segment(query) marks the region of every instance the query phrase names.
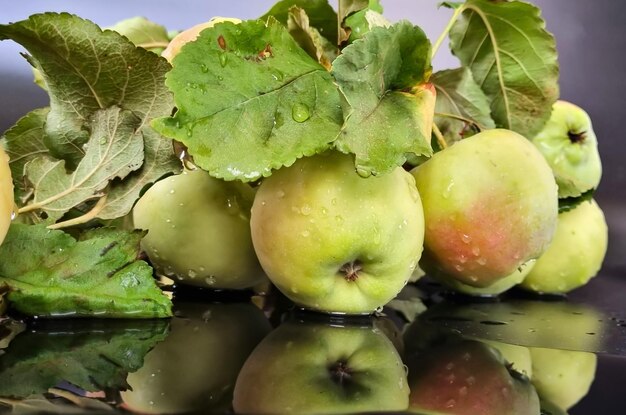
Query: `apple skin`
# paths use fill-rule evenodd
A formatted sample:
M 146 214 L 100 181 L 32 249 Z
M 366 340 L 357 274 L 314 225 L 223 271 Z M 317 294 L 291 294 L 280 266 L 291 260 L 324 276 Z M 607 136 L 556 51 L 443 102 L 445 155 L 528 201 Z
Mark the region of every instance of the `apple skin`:
M 407 361 L 409 372 L 409 385 L 411 390 L 409 411 L 420 413 L 460 415 L 537 415 L 540 411 L 539 399 L 536 391 L 526 377 L 508 368 L 506 363 L 499 351 L 482 342 L 469 340 L 451 338 L 441 344 L 435 344 L 424 352 L 411 356 Z
M 210 28 L 219 23 L 229 22 L 237 24 L 242 20 L 235 18 L 215 17 L 206 22 L 202 23 L 185 30 L 174 37 L 170 42 L 166 48 L 161 54 L 161 56 L 168 60 L 171 64 L 176 55 L 180 52 L 181 48 L 187 43 L 196 40 L 197 38 L 204 29 Z
M 412 170 L 423 204 L 426 224 L 424 260 L 436 266 L 444 273 L 465 284 L 476 287 L 486 287 L 511 274 L 524 263 L 540 256 L 547 249 L 555 231 L 558 212 L 557 187 L 549 166 L 539 151 L 527 140 L 519 134 L 504 129 L 495 129 L 481 132 L 437 153 L 428 161 Z
M 583 202 L 572 210 L 560 214 L 558 222 L 556 234 L 548 250 L 537 260 L 536 264 L 522 283 L 520 287 L 536 292 L 554 294 L 562 294 L 584 285 L 597 274 L 601 267 L 607 250 L 608 242 L 608 228 L 602 211 L 595 201 Z
M 454 278 L 451 278 L 436 269 L 430 275 L 454 291 L 470 296 L 481 297 L 495 297 L 507 291 L 513 287 L 523 282 L 534 266 L 536 260 L 530 260 L 522 265 L 511 274 L 501 279 L 486 287 L 475 287 L 461 282 Z
M 423 248 L 424 220 L 420 198 L 411 175 L 400 168 L 382 176 L 363 178 L 356 174 L 352 157 L 336 152 L 326 153 L 301 159 L 289 167 L 280 169 L 262 183 L 255 197 L 251 218 L 252 238 L 257 255 L 265 272 L 278 289 L 298 305 L 323 312 L 358 314 L 370 313 L 386 304 L 400 292 L 415 269 Z
M 158 273 L 175 279 L 184 284 L 216 289 L 241 289 L 251 287 L 261 282 L 264 276 L 254 252 L 250 235 L 249 218 L 254 192 L 248 185 L 238 182 L 226 182 L 214 178 L 204 171 L 197 169 L 163 179 L 152 186 L 139 200 L 133 210 L 134 227 L 149 231 L 140 244 Z
M 144 366 L 136 372 L 128 375 L 127 382 L 133 389 L 120 393 L 126 409 L 145 414 L 204 412 L 227 412 L 231 406 L 233 388 L 240 369 L 254 348 L 271 330 L 270 325 L 260 309 L 249 303 L 211 304 L 189 303 L 177 306 L 177 315 L 182 312 L 182 316 L 173 318 L 171 322 L 171 331 L 167 338 L 147 354 L 144 360 Z
M 539 150 L 545 157 L 553 171 L 559 190 L 559 198 L 576 197 L 587 191 L 598 187 L 602 174 L 602 167 L 597 145 L 597 139 L 593 130 L 590 118 L 583 109 L 571 103 L 564 101 L 557 101 L 553 106 L 552 113 L 550 118 L 540 133 L 535 136 L 532 141 Z
M 0 145 L 0 244 L 3 242 L 11 222 L 11 217 L 14 210 L 14 202 L 13 185 L 11 173 L 9 166 L 9 157 Z
M 582 399 L 588 392 L 595 377 L 597 358 L 595 354 L 586 352 L 538 348 L 530 348 L 533 368 L 532 381 L 541 397 L 566 411 Z
M 233 404 L 236 413 L 282 414 L 329 414 L 396 411 L 407 410 L 409 393 L 404 365 L 390 340 L 379 330 L 365 326 L 343 326 L 320 323 L 291 321 L 283 324 L 262 341 L 250 356 L 241 371 L 235 387 Z

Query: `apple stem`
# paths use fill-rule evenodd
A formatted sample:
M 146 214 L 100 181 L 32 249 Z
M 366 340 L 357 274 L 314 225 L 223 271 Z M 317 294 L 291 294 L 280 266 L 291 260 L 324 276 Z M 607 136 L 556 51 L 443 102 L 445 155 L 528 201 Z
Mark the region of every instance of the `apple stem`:
M 441 149 L 443 149 L 447 148 L 447 143 L 442 133 L 438 127 L 434 122 L 433 124 L 433 134 L 434 134 Z
M 352 282 L 357 280 L 359 276 L 358 272 L 359 273 L 362 269 L 362 264 L 358 261 L 353 261 L 343 265 L 340 269 L 341 272 L 345 274 L 345 280 Z

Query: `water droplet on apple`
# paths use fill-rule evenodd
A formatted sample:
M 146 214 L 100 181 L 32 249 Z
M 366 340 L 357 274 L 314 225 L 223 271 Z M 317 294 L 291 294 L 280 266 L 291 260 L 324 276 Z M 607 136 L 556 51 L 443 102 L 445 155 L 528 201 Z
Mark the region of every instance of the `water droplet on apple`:
M 341 224 L 345 221 L 344 220 L 342 216 L 338 215 L 335 218 L 338 223 Z
M 459 389 L 459 395 L 462 396 L 466 396 L 468 392 L 468 388 L 465 386 L 464 386 Z
M 292 293 L 297 294 L 299 293 L 299 291 L 297 287 L 293 286 L 291 288 Z
M 461 237 L 461 241 L 462 239 L 463 243 L 468 244 L 471 242 L 471 238 L 470 236 L 466 234 L 462 234 Z
M 445 407 L 448 408 L 452 408 L 456 405 L 456 401 L 454 399 L 450 399 L 445 403 Z
M 193 279 L 196 278 L 197 274 L 195 270 L 191 269 L 189 271 L 188 269 L 187 275 L 191 278 Z
M 480 248 L 478 246 L 474 246 L 472 249 L 472 254 L 475 256 L 479 256 L 481 252 Z
M 475 384 L 476 380 L 474 376 L 470 376 L 465 380 L 468 386 L 469 384 L 470 386 Z
M 200 272 L 202 272 L 206 271 L 206 268 L 204 266 L 200 266 L 199 269 Z
M 455 264 L 455 268 L 458 272 L 462 272 L 464 269 L 462 265 L 458 264 L 456 266 Z
M 477 261 L 477 263 L 483 266 L 487 264 L 487 259 L 483 257 L 484 258 L 479 258 Z
M 301 235 L 306 238 L 306 237 L 310 236 L 310 232 L 307 230 L 306 230 L 302 232 Z
M 322 214 L 327 215 L 328 212 L 326 208 L 322 208 L 321 210 Z
M 459 258 L 459 262 L 461 262 L 461 264 L 465 264 L 467 261 L 468 260 L 466 256 L 465 255 L 461 255 Z
M 168 218 L 167 220 L 166 218 L 166 223 L 171 223 L 172 221 L 172 220 Z
M 285 194 L 286 193 L 282 190 L 279 190 L 277 193 L 277 197 L 280 198 L 284 198 Z
M 307 204 L 306 204 L 301 207 L 300 211 L 302 215 L 307 216 L 311 213 L 311 207 Z
M 331 203 L 333 206 L 337 205 L 337 199 L 335 198 L 334 197 L 331 201 Z
M 205 283 L 211 286 L 215 284 L 216 282 L 216 281 L 215 277 L 211 276 L 206 278 L 205 279 Z

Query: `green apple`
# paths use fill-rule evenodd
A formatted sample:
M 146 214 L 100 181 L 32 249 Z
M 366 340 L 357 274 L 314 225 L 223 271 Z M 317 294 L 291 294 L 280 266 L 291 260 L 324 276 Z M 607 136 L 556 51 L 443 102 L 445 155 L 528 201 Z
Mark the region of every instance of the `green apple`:
M 412 170 L 423 203 L 426 226 L 424 259 L 438 268 L 443 273 L 465 284 L 477 287 L 486 287 L 512 274 L 523 264 L 540 256 L 547 249 L 555 231 L 558 212 L 557 187 L 549 166 L 539 151 L 527 140 L 519 134 L 503 129 L 486 130 L 463 140 L 444 150 L 437 153 L 428 161 Z
M 602 211 L 594 200 L 583 202 L 572 210 L 560 214 L 556 234 L 549 248 L 537 261 L 535 265 L 521 285 L 523 288 L 537 292 L 555 294 L 566 293 L 585 284 L 598 273 L 602 265 L 607 249 L 608 241 L 608 228 Z
M 554 104 L 551 116 L 540 133 L 535 136 L 532 141 L 539 150 L 545 157 L 552 169 L 558 185 L 560 198 L 575 197 L 598 186 L 602 173 L 602 167 L 597 145 L 597 140 L 593 130 L 590 118 L 582 108 L 565 101 L 558 101 Z
M 215 17 L 206 22 L 202 23 L 185 30 L 174 37 L 168 45 L 166 49 L 160 54 L 171 63 L 176 55 L 180 52 L 181 49 L 186 43 L 194 41 L 200 34 L 205 29 L 213 27 L 217 23 L 229 22 L 237 24 L 241 22 L 241 20 L 236 18 Z
M 14 199 L 12 178 L 9 166 L 9 157 L 0 145 L 0 244 L 3 242 L 11 222 L 11 220 L 14 210 Z
M 133 219 L 135 227 L 149 231 L 142 241 L 142 248 L 159 274 L 174 278 L 184 284 L 217 289 L 240 289 L 254 286 L 263 280 L 263 273 L 254 252 L 250 235 L 249 215 L 255 191 L 247 185 L 239 182 L 226 182 L 213 178 L 203 170 L 197 169 L 163 179 L 152 186 L 139 200 L 133 210 Z
M 486 297 L 491 297 L 499 295 L 509 290 L 514 286 L 519 284 L 524 280 L 535 264 L 536 260 L 530 260 L 522 265 L 511 274 L 485 287 L 476 287 L 466 284 L 454 278 L 448 276 L 436 268 L 430 275 L 448 287 L 455 291 L 469 296 Z
M 255 347 L 270 331 L 270 325 L 260 309 L 249 303 L 213 304 L 188 303 L 181 306 L 177 304 L 177 316 L 171 320 L 171 331 L 167 338 L 147 354 L 144 360 L 144 366 L 138 371 L 128 375 L 127 382 L 132 389 L 121 393 L 125 408 L 145 414 L 204 412 L 226 412 L 231 406 L 233 389 L 239 372 L 245 361 Z
M 531 354 L 529 348 L 522 346 L 500 342 L 498 341 L 484 340 L 480 339 L 480 341 L 499 351 L 505 361 L 512 366 L 513 369 L 531 379 L 532 377 L 532 363 Z
M 405 285 L 415 269 L 423 248 L 424 219 L 420 199 L 412 176 L 400 168 L 382 176 L 362 178 L 355 171 L 352 157 L 336 152 L 327 153 L 301 159 L 289 167 L 280 169 L 262 183 L 256 195 L 252 209 L 251 224 L 254 247 L 264 270 L 275 285 L 288 297 L 298 305 L 321 311 L 352 314 L 369 313 L 389 302 Z
M 347 326 L 291 321 L 283 324 L 262 341 L 245 363 L 236 382 L 233 404 L 236 413 L 297 414 L 330 414 L 395 411 L 407 410 L 409 393 L 404 365 L 390 340 L 380 331 L 368 326 Z
M 539 397 L 528 378 L 511 368 L 496 349 L 482 342 L 469 340 L 451 338 L 407 359 L 409 371 L 409 385 L 411 390 L 409 411 L 425 414 L 478 415 L 537 415 L 540 411 Z
M 532 381 L 541 397 L 561 408 L 566 410 L 572 407 L 586 395 L 595 377 L 597 358 L 595 354 L 586 352 L 538 348 L 530 348 L 533 370 Z

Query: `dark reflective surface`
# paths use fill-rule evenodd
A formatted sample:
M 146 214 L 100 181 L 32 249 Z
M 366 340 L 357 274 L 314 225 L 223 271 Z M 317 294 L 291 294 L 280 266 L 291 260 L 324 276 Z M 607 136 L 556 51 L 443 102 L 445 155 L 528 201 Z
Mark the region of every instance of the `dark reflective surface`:
M 346 318 L 297 310 L 279 294 L 251 297 L 249 293 L 237 294 L 177 290 L 176 317 L 168 321 L 4 320 L 0 325 L 0 413 L 112 413 L 231 413 L 325 413 L 406 412 L 458 414 L 537 414 L 541 412 L 554 414 L 623 413 L 622 395 L 626 377 L 623 305 L 602 303 L 600 307 L 580 293 L 569 299 L 527 299 L 515 294 L 500 300 L 470 300 L 443 292 L 440 287 L 424 281 L 403 291 L 402 300 L 379 316 Z M 558 407 L 575 405 L 566 412 Z M 608 277 L 605 284 L 616 283 Z M 418 305 L 421 299 L 428 309 Z

